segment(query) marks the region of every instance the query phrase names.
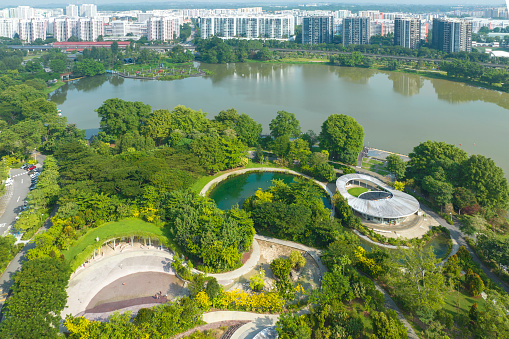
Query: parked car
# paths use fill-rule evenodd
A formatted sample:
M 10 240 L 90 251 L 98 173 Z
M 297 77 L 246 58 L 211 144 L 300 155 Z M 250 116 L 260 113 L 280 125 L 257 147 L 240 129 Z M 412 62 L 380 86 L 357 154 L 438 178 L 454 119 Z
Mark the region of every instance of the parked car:
M 27 169 L 30 165 L 28 164 L 24 164 L 19 168 L 23 169 Z
M 28 171 L 31 171 L 36 169 L 36 166 L 32 165 L 32 166 L 28 168 Z

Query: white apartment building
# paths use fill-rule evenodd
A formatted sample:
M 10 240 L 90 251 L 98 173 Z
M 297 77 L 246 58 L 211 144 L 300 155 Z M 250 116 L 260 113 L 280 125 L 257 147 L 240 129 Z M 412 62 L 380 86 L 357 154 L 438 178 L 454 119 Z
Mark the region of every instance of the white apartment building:
M 153 17 L 148 19 L 147 24 L 147 38 L 151 41 L 156 40 L 160 40 L 164 41 L 171 40 L 180 36 L 180 22 L 179 18 L 175 17 L 167 17 Z
M 2 37 L 13 38 L 18 31 L 19 29 L 19 20 L 17 19 L 5 18 L 4 19 L 0 19 L 0 37 Z
M 34 17 L 34 9 L 28 6 L 17 6 L 19 7 L 9 9 L 9 17 L 11 18 L 15 18 L 23 20 L 28 20 Z
M 65 15 L 68 17 L 78 17 L 79 15 L 79 8 L 77 5 L 69 4 L 70 5 L 66 6 Z
M 39 38 L 45 41 L 46 37 L 47 25 L 47 20 L 35 19 L 29 20 L 20 20 L 18 27 L 18 32 L 20 39 L 27 42 L 27 43 L 31 43 L 35 41 L 35 40 Z
M 83 17 L 87 17 L 92 18 L 97 16 L 97 6 L 94 4 L 82 4 L 80 7 L 80 16 Z
M 77 22 L 77 38 L 83 41 L 96 41 L 98 37 L 104 35 L 103 25 L 103 21 L 99 19 L 93 18 L 79 18 Z
M 243 37 L 251 39 L 261 38 L 280 39 L 287 39 L 294 35 L 295 18 L 291 15 L 244 15 L 242 16 L 210 16 L 200 18 L 201 38 L 206 39 L 215 36 L 227 38 Z
M 126 38 L 128 34 L 132 34 L 134 38 L 143 36 L 147 34 L 147 22 L 132 22 L 124 20 L 117 20 L 112 22 L 104 27 L 104 33 L 105 37 L 121 39 L 122 38 Z
M 53 33 L 54 37 L 58 42 L 67 41 L 70 37 L 75 36 L 73 37 L 78 37 L 78 18 L 59 18 L 54 20 L 53 25 Z

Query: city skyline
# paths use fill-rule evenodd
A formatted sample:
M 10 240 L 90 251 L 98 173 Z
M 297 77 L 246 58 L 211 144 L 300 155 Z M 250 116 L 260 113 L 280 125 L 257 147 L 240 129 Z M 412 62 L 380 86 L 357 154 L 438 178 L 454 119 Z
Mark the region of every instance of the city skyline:
M 416 4 L 409 0 L 382 0 L 378 1 L 368 0 L 345 0 L 329 2 L 315 2 L 311 1 L 307 2 L 302 1 L 274 0 L 258 0 L 254 1 L 236 0 L 231 0 L 223 3 L 226 5 L 232 6 L 239 5 L 251 5 L 262 4 L 266 5 L 274 3 L 283 4 L 312 4 L 335 5 L 355 5 L 359 4 L 364 5 L 413 5 L 417 6 L 422 5 L 461 5 L 500 6 L 504 5 L 504 1 L 476 0 L 448 0 L 444 1 L 436 0 L 423 0 Z M 82 1 L 50 0 L 25 0 L 21 2 L 18 0 L 3 0 L 0 8 L 23 5 L 48 7 L 53 5 L 58 6 L 72 4 L 92 3 L 97 5 L 124 4 L 134 4 L 141 3 L 145 6 L 152 4 L 160 6 L 162 4 L 167 3 L 169 4 L 167 0 L 151 0 L 147 2 L 141 2 L 138 0 L 104 0 Z M 181 0 L 177 0 L 172 3 L 215 4 L 224 4 L 220 2 L 209 0 L 187 1 Z M 508 0 L 506 0 L 506 6 L 509 7 Z

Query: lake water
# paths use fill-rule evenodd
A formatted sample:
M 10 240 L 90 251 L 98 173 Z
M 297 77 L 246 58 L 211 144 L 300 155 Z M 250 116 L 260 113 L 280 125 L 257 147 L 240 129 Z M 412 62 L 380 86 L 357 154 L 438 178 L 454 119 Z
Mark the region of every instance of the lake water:
M 316 64 L 297 65 L 254 63 L 240 63 L 223 65 L 201 65 L 216 74 L 205 78 L 191 78 L 175 81 L 158 81 L 125 79 L 114 76 L 98 76 L 79 80 L 65 85 L 50 95 L 71 123 L 76 123 L 79 128 L 86 129 L 88 136 L 97 131 L 99 120 L 95 111 L 106 99 L 115 97 L 133 101 L 142 101 L 151 105 L 153 109 L 172 108 L 180 104 L 207 112 L 211 118 L 223 109 L 236 108 L 239 113 L 246 113 L 262 124 L 267 134 L 270 121 L 280 109 L 295 113 L 303 131 L 311 129 L 318 133 L 323 122 L 329 114 L 340 113 L 352 116 L 363 126 L 366 134 L 365 145 L 386 150 L 407 154 L 420 142 L 428 140 L 444 141 L 459 146 L 469 153 L 478 153 L 492 158 L 509 175 L 508 137 L 509 117 L 509 94 L 482 89 L 455 82 L 425 78 L 416 75 L 355 68 L 346 68 Z
M 211 198 L 215 201 L 218 207 L 223 210 L 228 210 L 237 203 L 241 209 L 244 200 L 254 194 L 259 189 L 265 190 L 272 186 L 272 180 L 282 180 L 286 183 L 291 183 L 295 177 L 290 174 L 271 172 L 260 172 L 258 173 L 251 173 L 238 175 L 220 182 L 210 191 L 209 196 Z M 324 191 L 323 200 L 325 207 L 330 209 L 331 205 Z

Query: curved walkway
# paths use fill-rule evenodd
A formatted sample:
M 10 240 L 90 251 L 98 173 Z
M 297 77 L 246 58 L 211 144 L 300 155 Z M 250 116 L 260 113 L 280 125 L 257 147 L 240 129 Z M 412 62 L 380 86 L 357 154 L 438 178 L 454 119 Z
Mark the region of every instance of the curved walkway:
M 331 198 L 333 197 L 333 193 L 330 190 L 325 183 L 319 181 L 309 176 L 289 169 L 279 168 L 262 167 L 260 168 L 248 168 L 237 170 L 231 172 L 225 173 L 213 179 L 205 185 L 203 189 L 199 193 L 200 195 L 205 196 L 208 190 L 212 188 L 216 184 L 222 181 L 227 179 L 229 176 L 243 174 L 251 172 L 278 172 L 287 173 L 303 177 L 312 181 L 316 183 L 328 193 Z
M 68 299 L 67 304 L 61 315 L 64 319 L 67 314 L 77 315 L 84 312 L 92 299 L 102 288 L 127 275 L 143 272 L 157 272 L 171 274 L 176 274 L 171 266 L 173 255 L 165 251 L 159 250 L 132 250 L 103 258 L 99 261 L 92 264 L 88 267 L 76 273 L 69 282 L 67 290 Z
M 362 234 L 357 230 L 355 229 L 353 229 L 353 231 L 357 236 L 370 243 L 383 248 L 392 249 L 407 249 L 410 247 L 404 246 L 399 246 L 383 244 L 378 242 L 376 242 L 369 238 L 369 237 Z

